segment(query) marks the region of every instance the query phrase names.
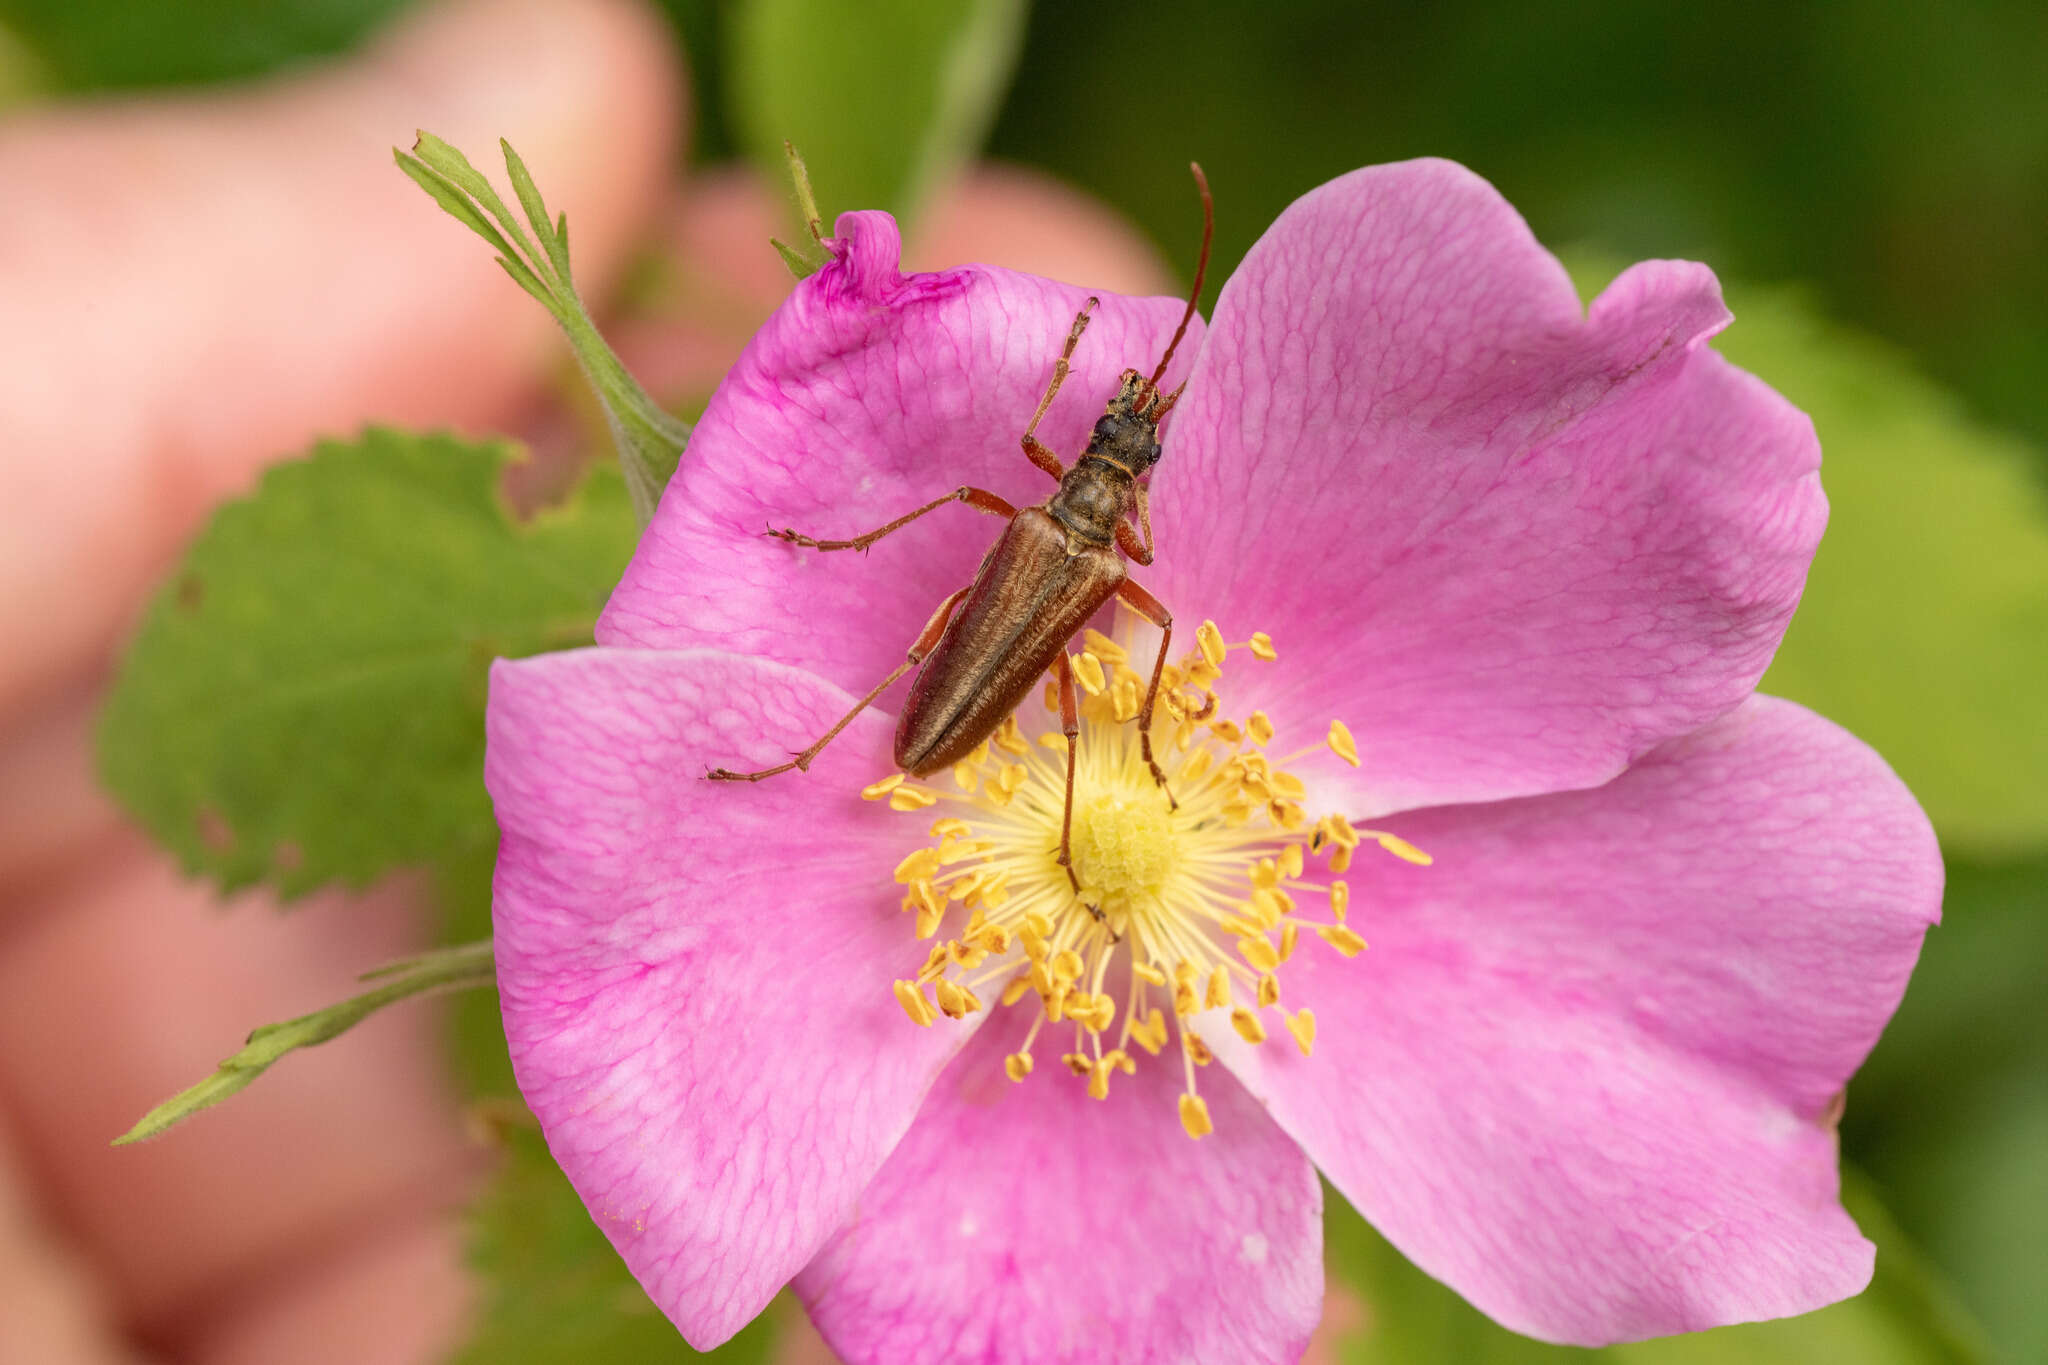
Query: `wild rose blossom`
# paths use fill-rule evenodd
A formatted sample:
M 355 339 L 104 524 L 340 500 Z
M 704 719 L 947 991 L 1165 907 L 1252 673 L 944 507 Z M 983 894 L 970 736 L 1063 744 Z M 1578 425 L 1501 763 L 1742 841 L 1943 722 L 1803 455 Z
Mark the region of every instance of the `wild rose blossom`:
M 1133 679 L 1156 636 L 1087 639 L 1076 862 L 1119 938 L 1085 912 L 1058 868 L 1057 723 L 1034 701 L 960 772 L 902 784 L 890 776 L 891 694 L 853 723 L 810 769 L 749 786 L 702 781 L 709 766 L 766 767 L 815 738 L 897 663 L 936 603 L 968 581 L 997 523 L 947 507 L 858 556 L 803 551 L 761 536 L 764 526 L 849 537 L 965 482 L 1029 505 L 1052 491 L 1017 443 L 1085 291 L 986 267 L 904 277 L 886 215 L 843 216 L 832 261 L 767 323 L 718 392 L 589 649 L 496 666 L 487 775 L 503 831 L 495 908 L 504 1017 L 520 1084 L 564 1169 L 651 1296 L 699 1348 L 726 1339 L 791 1279 L 827 1339 L 849 1362 L 1292 1360 L 1321 1310 L 1319 1168 L 1398 1248 L 1506 1326 L 1552 1341 L 1597 1344 L 1800 1312 L 1860 1291 L 1874 1254 L 1837 1202 L 1834 1123 L 1844 1085 L 1895 1008 L 1940 899 L 1940 863 L 1925 817 L 1879 758 L 1828 721 L 1752 691 L 1788 623 L 1825 519 L 1815 437 L 1801 413 L 1703 345 L 1729 318 L 1709 270 L 1680 261 L 1638 264 L 1582 313 L 1564 272 L 1493 189 L 1454 164 L 1418 161 L 1354 172 L 1293 204 L 1223 287 L 1167 432 L 1153 497 L 1159 562 L 1134 574 L 1176 614 L 1179 655 L 1157 730 L 1181 807 L 1171 812 L 1132 754 Z M 1071 459 L 1125 366 L 1150 367 L 1179 315 L 1176 300 L 1104 297 L 1040 435 Z

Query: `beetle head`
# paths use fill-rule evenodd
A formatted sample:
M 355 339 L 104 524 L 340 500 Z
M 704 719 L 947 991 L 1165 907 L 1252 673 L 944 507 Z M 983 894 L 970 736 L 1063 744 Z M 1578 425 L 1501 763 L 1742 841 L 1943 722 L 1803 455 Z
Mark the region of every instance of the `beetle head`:
M 1160 457 L 1159 422 L 1172 402 L 1135 370 L 1125 370 L 1119 388 L 1096 423 L 1084 454 L 1107 458 L 1136 476 L 1144 475 Z

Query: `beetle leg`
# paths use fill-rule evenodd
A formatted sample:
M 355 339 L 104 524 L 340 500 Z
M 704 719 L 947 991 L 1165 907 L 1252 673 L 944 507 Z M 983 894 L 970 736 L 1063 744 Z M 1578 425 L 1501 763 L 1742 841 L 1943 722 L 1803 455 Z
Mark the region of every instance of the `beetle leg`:
M 1128 522 L 1120 520 L 1116 527 L 1117 544 L 1124 554 L 1140 566 L 1150 566 L 1154 559 L 1154 543 L 1149 517 L 1149 494 L 1145 484 L 1139 483 L 1133 485 L 1135 506 L 1143 532 L 1142 542 Z
M 1070 884 L 1078 897 L 1083 890 L 1071 863 L 1071 831 L 1079 725 L 1077 694 L 1070 662 L 1063 648 L 1053 666 L 1058 685 L 1063 733 L 1066 741 L 1065 791 L 1061 837 L 1057 861 L 1066 871 Z M 1083 904 L 1097 921 L 1106 924 L 1106 918 L 1099 907 L 1084 900 Z M 1121 937 L 1112 932 L 1112 943 Z
M 1055 363 L 1053 375 L 1048 387 L 1020 440 L 1024 453 L 1031 462 L 1056 480 L 1063 478 L 1065 469 L 1057 454 L 1036 439 L 1035 431 L 1070 371 L 1071 358 L 1099 300 L 1091 296 L 1076 317 L 1061 353 Z
M 1156 783 L 1167 792 L 1170 808 L 1178 809 L 1163 771 L 1153 756 L 1151 731 L 1155 704 L 1172 633 L 1172 616 L 1162 603 L 1133 580 L 1126 578 L 1117 590 L 1118 596 L 1142 616 L 1162 629 L 1162 636 L 1151 677 L 1138 719 L 1142 754 Z
M 896 668 L 857 702 L 854 707 L 813 744 L 786 763 L 755 772 L 738 772 L 717 767 L 706 774 L 708 780 L 754 782 L 792 770 L 806 770 L 817 754 L 885 690 L 922 661 L 938 643 L 954 609 L 970 589 L 971 584 L 950 595 L 937 609 L 907 654 L 906 662 Z
M 995 493 L 969 486 L 962 487 L 872 531 L 848 540 L 819 540 L 787 528 L 766 530 L 763 535 L 803 547 L 826 551 L 853 549 L 865 550 L 877 541 L 931 512 L 952 502 L 962 502 L 977 510 L 1008 518 L 1015 516 L 1016 508 Z

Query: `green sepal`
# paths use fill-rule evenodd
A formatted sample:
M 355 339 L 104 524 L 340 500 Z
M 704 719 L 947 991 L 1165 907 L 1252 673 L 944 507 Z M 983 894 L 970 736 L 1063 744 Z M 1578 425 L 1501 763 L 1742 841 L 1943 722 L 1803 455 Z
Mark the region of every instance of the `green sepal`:
M 243 1048 L 221 1062 L 211 1075 L 148 1111 L 128 1132 L 112 1141 L 117 1146 L 147 1139 L 243 1090 L 287 1053 L 328 1042 L 392 1003 L 422 994 L 494 985 L 492 943 L 486 941 L 435 950 L 367 972 L 361 979 L 383 984 L 316 1012 L 291 1020 L 262 1026 L 250 1033 Z
M 551 220 L 542 195 L 525 164 L 508 142 L 500 141 L 508 175 L 525 219 L 523 223 L 459 149 L 422 130 L 410 155 L 394 148 L 396 164 L 445 210 L 496 250 L 499 263 L 515 283 L 542 303 L 563 330 L 604 411 L 639 523 L 646 526 L 687 445 L 691 427 L 652 399 L 605 342 L 576 289 L 571 266 L 566 214 Z
M 821 268 L 820 264 L 778 239 L 771 237 L 770 243 L 795 278 L 800 281 L 809 277 Z

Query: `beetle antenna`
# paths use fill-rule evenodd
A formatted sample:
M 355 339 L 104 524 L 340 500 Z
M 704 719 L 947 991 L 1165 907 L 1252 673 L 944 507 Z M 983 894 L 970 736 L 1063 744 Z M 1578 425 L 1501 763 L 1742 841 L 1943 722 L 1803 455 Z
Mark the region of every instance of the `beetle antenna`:
M 1213 200 L 1208 183 L 1199 163 L 1191 162 L 1190 167 L 1201 196 L 1204 214 L 1204 228 L 1198 264 L 1187 305 L 1179 324 L 1156 369 L 1148 381 L 1148 387 L 1155 392 L 1194 314 L 1203 285 L 1210 254 L 1214 223 Z

